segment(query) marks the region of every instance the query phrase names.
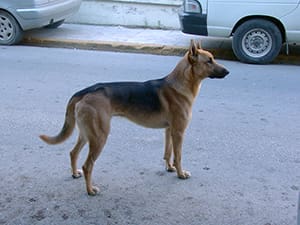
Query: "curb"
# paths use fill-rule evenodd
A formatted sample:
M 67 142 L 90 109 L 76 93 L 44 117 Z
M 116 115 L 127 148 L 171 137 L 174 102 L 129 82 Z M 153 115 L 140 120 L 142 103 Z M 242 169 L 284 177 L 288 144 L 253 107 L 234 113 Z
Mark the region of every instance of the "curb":
M 52 47 L 69 48 L 87 50 L 98 50 L 107 51 L 124 52 L 141 53 L 145 53 L 161 55 L 183 55 L 187 50 L 187 48 L 178 46 L 173 46 L 154 44 L 145 44 L 129 42 L 120 42 L 98 41 L 84 41 L 80 40 L 60 39 L 61 40 L 52 39 L 28 38 L 25 38 L 21 43 L 25 45 L 47 47 Z
M 120 52 L 139 53 L 143 53 L 159 55 L 167 55 L 180 56 L 184 55 L 188 48 L 189 47 L 177 46 L 166 45 L 152 44 L 145 44 L 130 42 L 120 42 L 98 41 L 70 40 L 72 39 L 52 39 L 42 38 L 26 37 L 22 42 L 22 44 L 30 46 L 49 47 L 67 48 L 72 49 L 92 50 L 107 51 Z M 209 51 L 218 59 L 238 61 L 231 49 L 211 48 L 207 48 L 206 49 L 204 45 L 203 48 Z M 286 56 L 282 51 L 277 57 L 272 64 L 279 64 L 300 65 L 300 55 L 291 54 Z

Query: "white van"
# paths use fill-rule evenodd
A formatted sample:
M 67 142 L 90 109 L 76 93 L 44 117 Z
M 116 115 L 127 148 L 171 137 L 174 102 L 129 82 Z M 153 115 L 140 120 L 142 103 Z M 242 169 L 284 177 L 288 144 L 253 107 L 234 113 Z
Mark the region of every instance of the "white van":
M 263 64 L 271 62 L 279 53 L 283 44 L 287 44 L 287 54 L 288 52 L 288 44 L 300 43 L 300 0 L 184 0 L 183 5 L 179 13 L 179 17 L 181 25 L 182 32 L 192 34 L 221 37 L 233 37 L 232 42 L 232 47 L 235 54 L 239 60 L 248 63 L 254 63 Z

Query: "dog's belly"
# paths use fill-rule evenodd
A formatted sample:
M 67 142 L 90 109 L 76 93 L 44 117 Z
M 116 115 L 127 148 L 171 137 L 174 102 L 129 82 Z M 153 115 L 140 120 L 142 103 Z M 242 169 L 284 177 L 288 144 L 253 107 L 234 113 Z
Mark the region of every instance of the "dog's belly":
M 150 113 L 144 113 L 140 111 L 140 112 L 133 113 L 119 114 L 116 116 L 120 116 L 124 117 L 133 122 L 144 127 L 153 128 L 165 128 L 169 126 L 169 124 L 165 117 L 160 113 L 154 113 L 148 114 Z

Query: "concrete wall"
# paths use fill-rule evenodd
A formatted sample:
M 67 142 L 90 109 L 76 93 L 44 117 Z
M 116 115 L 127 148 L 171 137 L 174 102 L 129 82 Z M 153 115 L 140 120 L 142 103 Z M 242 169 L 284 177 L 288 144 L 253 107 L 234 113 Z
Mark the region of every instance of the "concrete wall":
M 74 23 L 108 25 L 117 25 L 137 27 L 157 28 L 166 29 L 179 29 L 178 10 L 182 3 L 182 0 L 83 0 L 81 7 L 78 13 L 68 20 L 68 22 Z

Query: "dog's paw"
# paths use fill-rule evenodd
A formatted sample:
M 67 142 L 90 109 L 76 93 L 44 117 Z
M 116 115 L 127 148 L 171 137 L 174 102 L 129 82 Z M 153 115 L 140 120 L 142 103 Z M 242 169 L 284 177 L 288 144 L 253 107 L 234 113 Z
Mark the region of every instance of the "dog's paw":
M 100 192 L 100 189 L 98 187 L 94 186 L 92 186 L 91 190 L 88 190 L 88 195 L 93 196 L 98 195 L 96 194 Z
M 167 172 L 176 172 L 176 168 L 173 166 L 167 166 L 166 168 Z
M 187 179 L 191 177 L 191 173 L 188 171 L 182 171 L 182 173 L 178 174 L 178 178 L 183 179 Z
M 72 176 L 74 179 L 78 179 L 78 178 L 82 177 L 83 172 L 81 171 L 83 170 L 77 170 L 76 173 L 73 173 Z

